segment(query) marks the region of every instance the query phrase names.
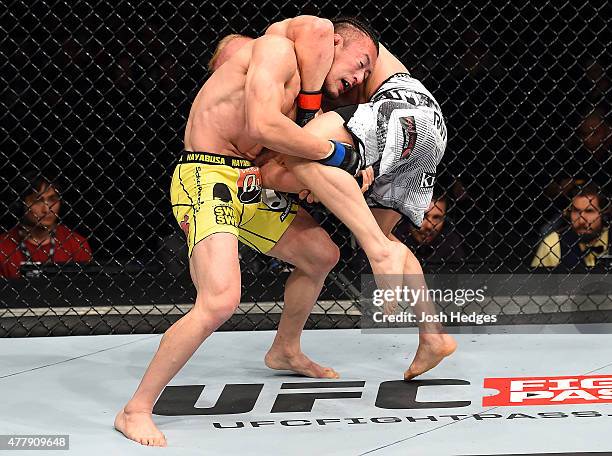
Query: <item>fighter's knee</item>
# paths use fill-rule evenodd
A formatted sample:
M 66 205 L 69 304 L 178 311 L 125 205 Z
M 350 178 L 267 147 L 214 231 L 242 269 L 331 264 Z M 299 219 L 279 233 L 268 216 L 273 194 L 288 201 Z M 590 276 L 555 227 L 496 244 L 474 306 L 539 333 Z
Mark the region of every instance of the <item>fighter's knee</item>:
M 196 299 L 196 303 L 194 307 L 195 316 L 202 318 L 203 321 L 211 321 L 216 325 L 220 325 L 232 316 L 240 302 L 240 289 L 228 288 L 222 292 L 214 295 L 209 293 L 199 293 Z
M 330 240 L 328 244 L 321 252 L 320 264 L 322 268 L 329 272 L 335 267 L 338 262 L 340 258 L 340 251 L 337 245 Z
M 239 302 L 229 302 L 214 306 L 211 313 L 215 316 L 219 325 L 231 318 L 238 306 Z
M 326 234 L 325 237 L 321 237 L 314 248 L 311 249 L 311 255 L 309 263 L 306 268 L 309 273 L 313 275 L 321 275 L 325 276 L 333 269 L 340 259 L 340 252 L 338 247 Z

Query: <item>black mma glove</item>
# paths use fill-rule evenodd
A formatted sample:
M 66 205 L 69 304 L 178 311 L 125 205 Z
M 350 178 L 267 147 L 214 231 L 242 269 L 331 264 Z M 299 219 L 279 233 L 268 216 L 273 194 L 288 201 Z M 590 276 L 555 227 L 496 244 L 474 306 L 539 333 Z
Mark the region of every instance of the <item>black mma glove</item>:
M 355 177 L 361 168 L 361 161 L 360 156 L 356 150 L 351 145 L 332 140 L 329 141 L 333 147 L 329 156 L 318 161 L 323 164 L 329 166 L 337 167 L 346 171 L 351 175 Z

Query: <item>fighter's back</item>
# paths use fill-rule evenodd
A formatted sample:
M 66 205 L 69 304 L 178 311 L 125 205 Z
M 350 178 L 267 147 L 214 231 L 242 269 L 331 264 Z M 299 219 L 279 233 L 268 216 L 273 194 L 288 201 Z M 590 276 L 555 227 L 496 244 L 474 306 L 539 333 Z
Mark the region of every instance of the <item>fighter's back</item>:
M 192 105 L 185 132 L 184 144 L 187 151 L 206 151 L 226 155 L 238 155 L 247 156 L 251 154 L 257 154 L 257 145 L 245 135 L 245 101 L 244 97 L 246 76 L 251 56 L 253 44 L 249 42 L 235 54 L 232 58 L 213 73 L 200 90 Z
M 261 40 L 266 40 L 272 53 L 275 46 L 282 45 L 281 38 L 262 37 L 246 44 L 212 74 L 200 90 L 193 103 L 185 131 L 184 146 L 187 151 L 204 151 L 224 155 L 240 156 L 249 159 L 255 158 L 263 148 L 248 135 L 246 121 L 246 94 L 245 90 L 247 75 L 252 58 L 254 45 Z M 286 85 L 287 97 L 282 110 L 285 115 L 291 116 L 295 97 L 299 89 L 299 76 L 296 70 L 296 78 Z

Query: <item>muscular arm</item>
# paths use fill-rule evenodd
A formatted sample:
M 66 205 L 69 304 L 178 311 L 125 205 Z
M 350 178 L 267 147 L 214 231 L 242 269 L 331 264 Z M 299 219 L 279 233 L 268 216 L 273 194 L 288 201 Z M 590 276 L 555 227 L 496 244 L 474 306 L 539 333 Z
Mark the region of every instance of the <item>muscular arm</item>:
M 297 69 L 297 63 L 293 46 L 290 40 L 281 37 L 265 36 L 258 39 L 253 48 L 250 65 L 247 73 L 245 90 L 246 106 L 246 117 L 248 133 L 253 139 L 263 146 L 281 153 L 314 160 L 318 160 L 327 157 L 330 153 L 330 143 L 322 138 L 318 138 L 302 129 L 290 119 L 281 113 L 286 94 L 286 85 L 295 77 Z
M 282 192 L 298 193 L 306 188 L 301 184 L 294 174 L 290 172 L 284 164 L 282 155 L 271 151 L 266 151 L 257 158 L 256 163 L 260 169 L 262 178 L 262 187 Z
M 285 158 L 283 155 L 273 151 L 265 151 L 256 158 L 256 165 L 260 167 L 262 174 L 262 187 L 285 192 L 298 193 L 304 190 L 312 191 L 312 188 L 306 186 L 298 178 L 285 164 Z M 343 119 L 336 113 L 323 114 L 312 121 L 306 127 L 308 131 L 316 136 L 323 138 L 328 137 L 341 142 L 352 144 L 352 139 L 350 135 L 343 125 Z M 367 190 L 374 179 L 372 168 L 361 171 L 364 183 L 361 189 L 362 193 Z
M 273 24 L 266 30 L 266 35 L 274 35 L 283 36 L 294 42 L 295 49 L 301 80 L 301 87 L 303 91 L 314 92 L 321 90 L 325 78 L 332 66 L 334 55 L 334 28 L 331 21 L 313 16 L 304 15 Z

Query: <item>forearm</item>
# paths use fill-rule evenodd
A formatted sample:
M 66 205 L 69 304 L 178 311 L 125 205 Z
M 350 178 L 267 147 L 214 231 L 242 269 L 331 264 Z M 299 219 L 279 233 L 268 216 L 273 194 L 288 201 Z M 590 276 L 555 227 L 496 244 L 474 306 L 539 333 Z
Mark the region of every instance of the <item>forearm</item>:
M 297 179 L 285 166 L 274 159 L 272 159 L 259 166 L 260 168 L 262 179 L 262 186 L 265 188 L 271 189 L 282 192 L 298 193 L 306 188 Z
M 333 24 L 329 20 L 312 17 L 303 20 L 302 23 L 296 25 L 293 34 L 289 38 L 294 40 L 295 50 L 298 63 L 301 81 L 301 87 L 303 91 L 313 92 L 321 90 L 326 76 L 331 68 L 334 56 L 334 33 Z
M 255 115 L 260 121 L 250 129 L 250 136 L 261 145 L 267 148 L 286 155 L 304 158 L 310 160 L 320 160 L 330 155 L 331 151 L 331 143 L 324 139 L 315 136 L 302 129 L 289 118 L 279 113 L 267 113 L 264 115 Z

